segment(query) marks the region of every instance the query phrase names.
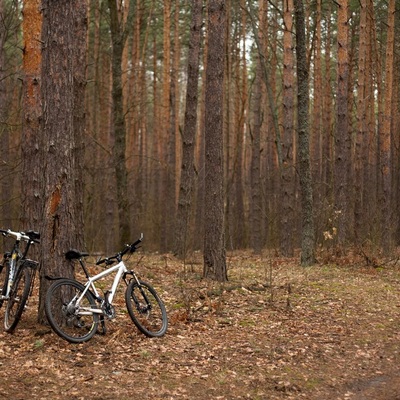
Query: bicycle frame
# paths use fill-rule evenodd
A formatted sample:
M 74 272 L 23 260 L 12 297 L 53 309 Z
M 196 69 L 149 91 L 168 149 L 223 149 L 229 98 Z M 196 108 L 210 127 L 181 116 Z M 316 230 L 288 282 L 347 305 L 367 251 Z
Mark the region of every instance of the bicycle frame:
M 137 279 L 135 275 L 132 271 L 128 271 L 124 262 L 122 260 L 113 266 L 91 277 L 89 276 L 86 283 L 84 285 L 85 289 L 75 303 L 79 305 L 86 292 L 91 289 L 97 301 L 107 301 L 111 306 L 117 289 L 121 279 L 125 274 L 131 273 L 135 279 Z M 94 283 L 99 280 L 113 273 L 116 272 L 112 285 L 110 290 L 105 293 L 105 299 L 101 298 Z M 79 311 L 79 314 L 84 315 L 89 315 L 94 313 L 99 314 L 105 314 L 101 308 L 97 309 L 87 308 L 85 307 L 81 309 L 89 312 L 83 312 Z
M 18 268 L 21 264 L 17 262 L 25 260 L 31 244 L 33 243 L 32 239 L 28 235 L 24 235 L 20 232 L 14 232 L 10 230 L 5 231 L 1 230 L 3 234 L 13 236 L 15 239 L 15 241 L 12 252 L 7 254 L 9 254 L 9 268 L 9 275 L 7 285 L 6 293 L 2 296 L 0 296 L 2 300 L 8 300 L 10 295 L 11 288 L 17 273 Z M 27 243 L 24 252 L 21 252 L 19 245 L 20 245 L 21 240 L 25 240 Z

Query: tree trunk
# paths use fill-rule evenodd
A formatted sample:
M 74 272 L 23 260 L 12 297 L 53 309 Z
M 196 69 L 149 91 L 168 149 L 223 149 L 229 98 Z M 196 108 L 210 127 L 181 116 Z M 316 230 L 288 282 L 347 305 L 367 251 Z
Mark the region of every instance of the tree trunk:
M 295 219 L 295 213 L 294 206 L 295 202 L 294 169 L 293 161 L 294 141 L 294 90 L 293 86 L 294 76 L 292 32 L 293 24 L 292 18 L 293 12 L 293 0 L 284 0 L 284 57 L 283 80 L 283 116 L 282 156 L 281 191 L 280 206 L 281 210 L 280 215 L 281 224 L 280 229 L 280 248 L 282 255 L 292 257 L 294 250 L 293 240 L 295 224 L 292 223 Z
M 23 57 L 24 86 L 23 105 L 23 126 L 21 138 L 21 145 L 22 169 L 21 178 L 22 212 L 21 220 L 23 229 L 28 229 L 39 230 L 42 222 L 42 208 L 43 194 L 41 174 L 42 173 L 43 157 L 42 150 L 43 146 L 40 140 L 40 120 L 42 116 L 40 75 L 41 71 L 41 41 L 40 43 L 41 32 L 42 16 L 40 10 L 41 0 L 30 0 L 24 2 L 23 17 L 24 50 Z
M 363 185 L 363 168 L 367 168 L 366 163 L 363 163 L 363 149 L 367 144 L 365 140 L 367 136 L 367 112 L 366 89 L 365 89 L 367 78 L 366 72 L 367 36 L 367 4 L 366 0 L 361 0 L 359 35 L 360 41 L 358 55 L 359 53 L 358 62 L 359 69 L 358 76 L 357 99 L 357 130 L 355 142 L 354 167 L 354 232 L 356 243 L 361 244 L 364 237 L 363 226 L 364 219 L 367 214 L 365 213 L 362 193 Z
M 335 210 L 337 218 L 338 246 L 344 246 L 348 238 L 348 225 L 350 192 L 349 179 L 349 169 L 351 153 L 351 138 L 348 129 L 348 84 L 349 76 L 348 53 L 348 0 L 338 0 L 338 33 L 337 37 L 338 51 L 337 115 L 337 125 L 335 137 L 335 165 L 334 182 Z
M 385 98 L 381 131 L 379 135 L 380 149 L 380 191 L 381 223 L 381 233 L 382 231 L 381 245 L 385 255 L 388 255 L 392 245 L 392 235 L 393 229 L 391 199 L 392 192 L 391 187 L 391 130 L 393 94 L 394 57 L 395 10 L 395 0 L 390 0 L 388 9 L 387 32 L 386 55 L 385 78 Z
M 208 46 L 206 80 L 206 89 L 205 138 L 205 207 L 204 268 L 203 273 L 204 277 L 223 282 L 227 280 L 226 256 L 224 228 L 224 179 L 223 156 L 223 99 L 225 32 L 226 9 L 224 0 L 210 0 L 208 6 Z
M 308 84 L 309 74 L 306 53 L 305 26 L 304 8 L 302 0 L 294 0 L 296 32 L 297 81 L 298 87 L 298 131 L 299 153 L 300 175 L 300 183 L 302 210 L 302 226 L 301 265 L 308 266 L 315 263 L 315 237 L 313 215 L 313 206 L 312 183 L 310 165 L 309 132 L 309 82 Z
M 122 18 L 118 15 L 117 0 L 108 0 L 108 4 L 110 12 L 110 26 L 112 42 L 112 123 L 114 141 L 113 148 L 113 159 L 115 171 L 117 191 L 118 216 L 119 220 L 119 234 L 120 244 L 128 243 L 131 239 L 130 228 L 130 204 L 128 200 L 127 184 L 126 151 L 126 126 L 123 108 L 122 68 L 122 57 L 127 33 L 124 29 L 122 23 Z
M 9 131 L 8 116 L 9 104 L 8 106 L 7 83 L 6 50 L 5 45 L 8 34 L 6 24 L 2 23 L 0 27 L 0 144 L 3 151 L 1 159 L 2 161 L 1 176 L 10 176 L 9 166 L 10 160 Z M 11 213 L 12 183 L 10 180 L 3 177 L 1 181 L 1 208 L 3 217 L 2 222 L 6 228 L 11 228 Z M 2 21 L 6 20 L 6 7 L 4 0 L 0 0 L 0 16 Z
M 188 76 L 186 94 L 186 104 L 184 124 L 182 139 L 182 156 L 181 173 L 177 217 L 175 233 L 175 253 L 182 258 L 186 256 L 190 242 L 190 223 L 193 210 L 192 206 L 194 197 L 194 175 L 195 171 L 194 160 L 194 150 L 197 125 L 198 85 L 201 36 L 202 14 L 202 0 L 192 0 L 192 16 L 189 46 L 188 63 L 187 72 Z
M 45 294 L 49 285 L 44 276 L 73 276 L 73 269 L 65 259 L 64 254 L 70 247 L 77 247 L 82 243 L 83 227 L 79 223 L 83 218 L 77 214 L 83 211 L 80 206 L 82 193 L 77 191 L 79 176 L 76 157 L 81 153 L 76 147 L 80 145 L 76 140 L 77 136 L 82 134 L 83 114 L 74 115 L 82 103 L 84 83 L 82 79 L 85 69 L 85 65 L 80 56 L 86 47 L 86 31 L 87 27 L 86 12 L 86 4 L 84 0 L 78 0 L 60 3 L 48 0 L 42 2 L 43 18 L 42 41 L 43 45 L 42 60 L 42 102 L 45 106 L 43 110 L 42 129 L 44 160 L 42 172 L 44 177 L 44 199 L 41 250 L 39 322 L 45 323 L 44 304 Z

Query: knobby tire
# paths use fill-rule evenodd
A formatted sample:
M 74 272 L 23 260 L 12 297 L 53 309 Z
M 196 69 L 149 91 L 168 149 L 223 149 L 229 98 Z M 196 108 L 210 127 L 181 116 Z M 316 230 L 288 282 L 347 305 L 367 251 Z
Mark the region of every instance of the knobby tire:
M 166 309 L 164 304 L 153 287 L 146 282 L 140 281 L 140 285 L 135 281 L 131 281 L 126 290 L 125 295 L 125 299 L 129 315 L 136 326 L 143 334 L 149 337 L 161 337 L 166 333 L 168 325 L 168 321 Z
M 10 291 L 10 295 L 7 304 L 5 312 L 4 327 L 6 332 L 11 333 L 14 331 L 17 325 L 20 320 L 30 293 L 31 281 L 31 275 L 27 268 L 19 268 L 16 275 L 15 279 Z
M 49 324 L 57 335 L 71 343 L 81 343 L 90 340 L 97 331 L 99 320 L 99 314 L 90 313 L 90 309 L 97 308 L 96 301 L 91 293 L 87 291 L 81 301 L 80 308 L 85 307 L 88 311 L 89 315 L 85 315 L 79 312 L 79 307 L 76 307 L 74 300 L 78 299 L 85 289 L 84 285 L 74 280 L 66 278 L 61 278 L 52 283 L 47 292 L 45 300 L 45 311 Z

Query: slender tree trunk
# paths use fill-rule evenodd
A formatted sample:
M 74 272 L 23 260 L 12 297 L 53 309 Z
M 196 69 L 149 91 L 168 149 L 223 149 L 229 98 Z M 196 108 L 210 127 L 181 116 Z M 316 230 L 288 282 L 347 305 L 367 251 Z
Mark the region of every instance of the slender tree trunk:
M 187 71 L 188 77 L 186 93 L 186 104 L 184 124 L 182 139 L 182 159 L 180 185 L 177 218 L 175 233 L 175 253 L 180 257 L 185 258 L 190 242 L 190 223 L 193 210 L 192 206 L 194 197 L 194 175 L 195 171 L 194 158 L 194 150 L 197 125 L 198 89 L 199 68 L 201 36 L 202 14 L 202 6 L 203 0 L 192 0 L 192 14 L 188 60 L 188 67 Z
M 384 254 L 388 255 L 392 245 L 392 235 L 394 227 L 392 221 L 391 198 L 392 194 L 391 185 L 391 128 L 392 115 L 393 93 L 394 57 L 395 10 L 395 0 L 390 0 L 388 9 L 387 32 L 386 55 L 385 78 L 385 101 L 383 113 L 383 120 L 379 137 L 380 147 L 380 194 L 381 220 L 381 229 L 382 235 L 381 244 Z
M 40 82 L 41 78 L 40 74 L 41 70 L 41 32 L 42 18 L 40 10 L 41 0 L 29 0 L 24 2 L 23 17 L 24 50 L 23 57 L 24 84 L 23 107 L 23 126 L 21 140 L 22 173 L 21 175 L 22 215 L 21 217 L 23 229 L 30 229 L 39 230 L 42 222 L 42 203 L 43 199 L 42 178 L 42 144 L 40 140 L 40 120 L 42 115 Z
M 130 229 L 130 204 L 128 200 L 127 181 L 126 152 L 126 125 L 123 107 L 122 67 L 122 60 L 124 47 L 127 35 L 118 12 L 116 0 L 108 0 L 110 15 L 110 26 L 112 42 L 112 119 L 113 123 L 112 125 L 114 141 L 113 148 L 113 158 L 116 178 L 119 225 L 119 237 L 121 243 L 127 243 L 131 240 Z
M 325 41 L 324 56 L 324 60 L 325 70 L 324 74 L 325 78 L 323 88 L 323 94 L 324 98 L 323 103 L 323 125 L 322 150 L 323 154 L 322 165 L 322 169 L 324 188 L 323 195 L 327 203 L 329 208 L 331 208 L 333 204 L 333 148 L 332 131 L 333 127 L 332 121 L 333 107 L 331 77 L 332 76 L 331 69 L 332 62 L 331 57 L 331 34 L 332 30 L 331 15 L 331 4 L 329 3 L 324 15 L 325 16 L 327 36 Z
M 169 155 L 168 151 L 171 147 L 171 106 L 170 102 L 171 98 L 171 4 L 172 0 L 164 0 L 163 15 L 163 48 L 162 81 L 161 125 L 160 130 L 159 146 L 160 150 L 161 174 L 161 196 L 163 200 L 160 204 L 161 209 L 160 234 L 160 252 L 167 252 L 168 229 L 170 220 L 171 207 L 175 207 L 171 200 L 170 195 L 171 175 L 175 173 L 173 166 L 172 170 L 168 160 Z
M 356 242 L 361 243 L 363 239 L 363 221 L 366 214 L 364 210 L 363 194 L 362 190 L 363 186 L 363 164 L 366 169 L 367 165 L 363 163 L 363 150 L 367 136 L 367 111 L 366 89 L 365 89 L 367 77 L 366 73 L 367 33 L 367 4 L 366 0 L 361 0 L 359 35 L 360 41 L 358 55 L 358 64 L 359 68 L 358 75 L 357 102 L 357 130 L 355 143 L 354 166 L 354 201 L 354 233 Z
M 305 24 L 303 0 L 294 0 L 296 33 L 297 80 L 298 88 L 298 130 L 299 152 L 301 200 L 302 206 L 302 235 L 301 258 L 301 265 L 306 266 L 311 265 L 315 263 L 315 237 L 313 215 L 313 205 L 312 184 L 310 164 L 309 133 L 309 74 L 306 55 Z
M 8 118 L 9 110 L 10 109 L 9 104 L 7 90 L 7 75 L 5 42 L 8 34 L 6 24 L 2 22 L 0 26 L 0 143 L 2 150 L 2 174 L 10 177 L 11 173 L 10 163 L 11 159 L 10 154 L 10 138 Z M 3 218 L 2 222 L 6 228 L 11 228 L 11 210 L 12 186 L 12 179 L 1 179 L 1 207 Z M 1 21 L 7 20 L 4 0 L 0 0 L 0 15 Z
M 294 169 L 293 161 L 294 139 L 294 90 L 293 86 L 294 76 L 292 32 L 293 26 L 292 16 L 293 14 L 293 0 L 284 0 L 284 57 L 283 80 L 283 116 L 282 156 L 281 191 L 280 206 L 281 210 L 280 215 L 281 224 L 280 229 L 280 248 L 282 255 L 292 257 L 294 251 L 293 238 L 295 214 L 294 206 L 295 202 Z
M 260 143 L 262 120 L 262 71 L 260 61 L 257 59 L 256 75 L 254 84 L 255 88 L 253 98 L 253 123 L 251 149 L 250 183 L 251 196 L 250 203 L 250 218 L 251 224 L 250 235 L 251 247 L 256 254 L 261 254 L 263 245 L 262 240 L 262 225 L 261 221 L 262 217 L 262 208 L 260 171 L 261 165 L 260 154 L 261 148 Z
M 335 137 L 335 169 L 334 180 L 335 210 L 337 214 L 337 220 L 338 242 L 339 246 L 344 246 L 348 237 L 348 225 L 350 192 L 349 179 L 349 166 L 351 154 L 351 138 L 348 129 L 348 84 L 349 76 L 348 53 L 348 0 L 338 0 L 338 36 L 337 40 L 338 46 L 338 74 L 337 97 L 337 127 Z
M 44 298 L 49 284 L 44 276 L 73 276 L 73 269 L 65 259 L 64 253 L 67 249 L 81 245 L 84 229 L 79 224 L 82 218 L 78 213 L 82 211 L 80 206 L 82 193 L 77 192 L 77 181 L 80 176 L 77 172 L 76 158 L 78 154 L 76 136 L 82 133 L 83 115 L 73 115 L 83 102 L 75 96 L 83 97 L 82 89 L 85 64 L 81 62 L 82 47 L 86 49 L 87 28 L 86 11 L 86 1 L 78 0 L 60 3 L 49 0 L 42 0 L 43 18 L 42 40 L 43 44 L 42 61 L 42 104 L 46 105 L 43 109 L 42 129 L 44 160 L 42 172 L 44 177 L 44 199 L 41 251 L 39 322 L 45 323 L 46 319 L 44 312 Z
M 204 277 L 223 282 L 228 279 L 227 274 L 224 226 L 224 179 L 223 156 L 223 98 L 225 31 L 226 9 L 224 0 L 210 0 L 208 4 L 208 44 L 206 82 L 206 89 L 205 140 L 205 208 L 204 269 L 203 273 Z
M 313 92 L 312 111 L 311 117 L 312 123 L 311 134 L 311 162 L 312 178 L 315 185 L 313 189 L 314 193 L 315 204 L 319 206 L 316 211 L 321 215 L 328 214 L 324 194 L 324 187 L 322 184 L 322 170 L 323 166 L 322 155 L 323 131 L 322 127 L 323 115 L 322 109 L 323 99 L 323 95 L 322 82 L 323 78 L 322 71 L 322 39 L 321 35 L 322 29 L 321 23 L 322 15 L 322 0 L 317 0 L 316 9 L 314 56 Z

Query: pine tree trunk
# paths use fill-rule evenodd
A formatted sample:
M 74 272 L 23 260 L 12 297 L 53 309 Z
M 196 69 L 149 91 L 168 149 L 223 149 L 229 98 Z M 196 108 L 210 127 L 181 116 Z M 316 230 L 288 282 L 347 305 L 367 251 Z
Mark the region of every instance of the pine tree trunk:
M 187 71 L 188 77 L 186 95 L 186 104 L 184 124 L 182 139 L 182 156 L 181 173 L 177 217 L 175 233 L 175 253 L 183 259 L 186 255 L 191 242 L 190 231 L 190 223 L 193 210 L 194 188 L 194 175 L 195 171 L 194 158 L 194 150 L 197 125 L 198 87 L 199 70 L 201 35 L 202 15 L 202 0 L 192 0 L 192 14 Z
M 82 193 L 77 191 L 80 175 L 77 171 L 77 158 L 80 154 L 76 137 L 83 134 L 83 114 L 76 114 L 77 108 L 82 106 L 84 83 L 82 79 L 85 72 L 85 64 L 80 57 L 86 46 L 86 1 L 80 0 L 59 3 L 48 0 L 42 2 L 43 18 L 42 41 L 44 45 L 42 55 L 42 89 L 43 119 L 42 131 L 44 158 L 42 171 L 44 178 L 44 197 L 43 224 L 41 230 L 42 237 L 40 249 L 41 253 L 39 322 L 45 323 L 44 300 L 49 283 L 44 276 L 73 276 L 73 267 L 65 260 L 64 253 L 68 248 L 81 246 L 84 229 L 80 223 L 83 219 L 79 214 L 82 210 L 80 206 Z
M 300 175 L 300 183 L 302 210 L 302 235 L 301 258 L 301 263 L 304 267 L 315 263 L 315 239 L 313 215 L 313 204 L 312 183 L 310 165 L 309 132 L 309 90 L 308 77 L 309 73 L 308 69 L 306 53 L 305 25 L 303 0 L 294 0 L 296 33 L 297 80 L 298 88 L 298 133 L 299 153 Z
M 366 215 L 364 208 L 362 192 L 363 184 L 363 168 L 368 168 L 363 162 L 363 148 L 368 144 L 364 142 L 367 135 L 367 117 L 366 108 L 367 110 L 366 91 L 365 87 L 367 79 L 366 70 L 366 60 L 367 46 L 366 42 L 367 34 L 367 7 L 366 0 L 361 0 L 359 35 L 360 41 L 358 55 L 358 64 L 359 68 L 358 77 L 357 100 L 357 130 L 355 143 L 354 166 L 354 175 L 355 179 L 354 190 L 354 230 L 355 240 L 359 243 L 361 243 L 365 235 L 363 231 L 363 222 Z
M 128 200 L 127 182 L 126 153 L 126 125 L 123 107 L 122 67 L 122 58 L 126 36 L 118 13 L 116 0 L 108 0 L 110 15 L 110 25 L 112 44 L 112 123 L 114 141 L 113 148 L 113 159 L 116 179 L 119 226 L 119 234 L 120 244 L 128 243 L 131 239 L 130 230 L 130 204 Z
M 338 36 L 337 40 L 338 46 L 338 72 L 337 95 L 337 126 L 335 136 L 335 165 L 334 182 L 335 210 L 337 214 L 337 222 L 338 242 L 339 246 L 345 245 L 348 238 L 348 226 L 350 190 L 349 181 L 349 166 L 351 155 L 351 139 L 348 127 L 348 84 L 349 76 L 348 53 L 348 0 L 340 0 L 338 3 Z
M 392 235 L 393 229 L 391 203 L 391 198 L 392 194 L 391 187 L 391 127 L 392 116 L 394 60 L 394 44 L 395 22 L 395 0 L 390 0 L 388 9 L 387 32 L 386 55 L 385 78 L 385 100 L 383 114 L 383 119 L 381 131 L 379 136 L 380 146 L 380 191 L 381 223 L 381 231 L 382 233 L 381 244 L 384 254 L 388 255 L 392 245 Z
M 292 257 L 294 250 L 293 240 L 295 224 L 293 223 L 295 219 L 294 174 L 293 156 L 294 146 L 294 90 L 293 86 L 294 76 L 292 33 L 293 24 L 292 20 L 293 10 L 293 0 L 284 0 L 284 57 L 283 80 L 283 114 L 282 157 L 280 203 L 280 218 L 281 222 L 280 231 L 280 248 L 282 255 Z
M 204 249 L 204 277 L 223 282 L 227 280 L 226 256 L 224 228 L 224 179 L 223 156 L 223 99 L 225 32 L 226 9 L 224 0 L 210 0 L 208 6 L 208 46 L 206 80 L 206 89 L 205 138 L 205 209 L 204 216 L 205 226 Z
M 43 163 L 42 144 L 40 140 L 40 119 L 42 115 L 41 98 L 41 79 L 40 75 L 41 71 L 41 41 L 40 43 L 42 18 L 40 11 L 41 0 L 31 0 L 24 2 L 23 17 L 24 48 L 23 59 L 24 83 L 23 110 L 23 126 L 21 138 L 22 176 L 21 176 L 22 210 L 22 215 L 21 217 L 23 229 L 28 229 L 39 230 L 42 222 L 42 213 L 41 205 L 43 193 L 41 176 Z

